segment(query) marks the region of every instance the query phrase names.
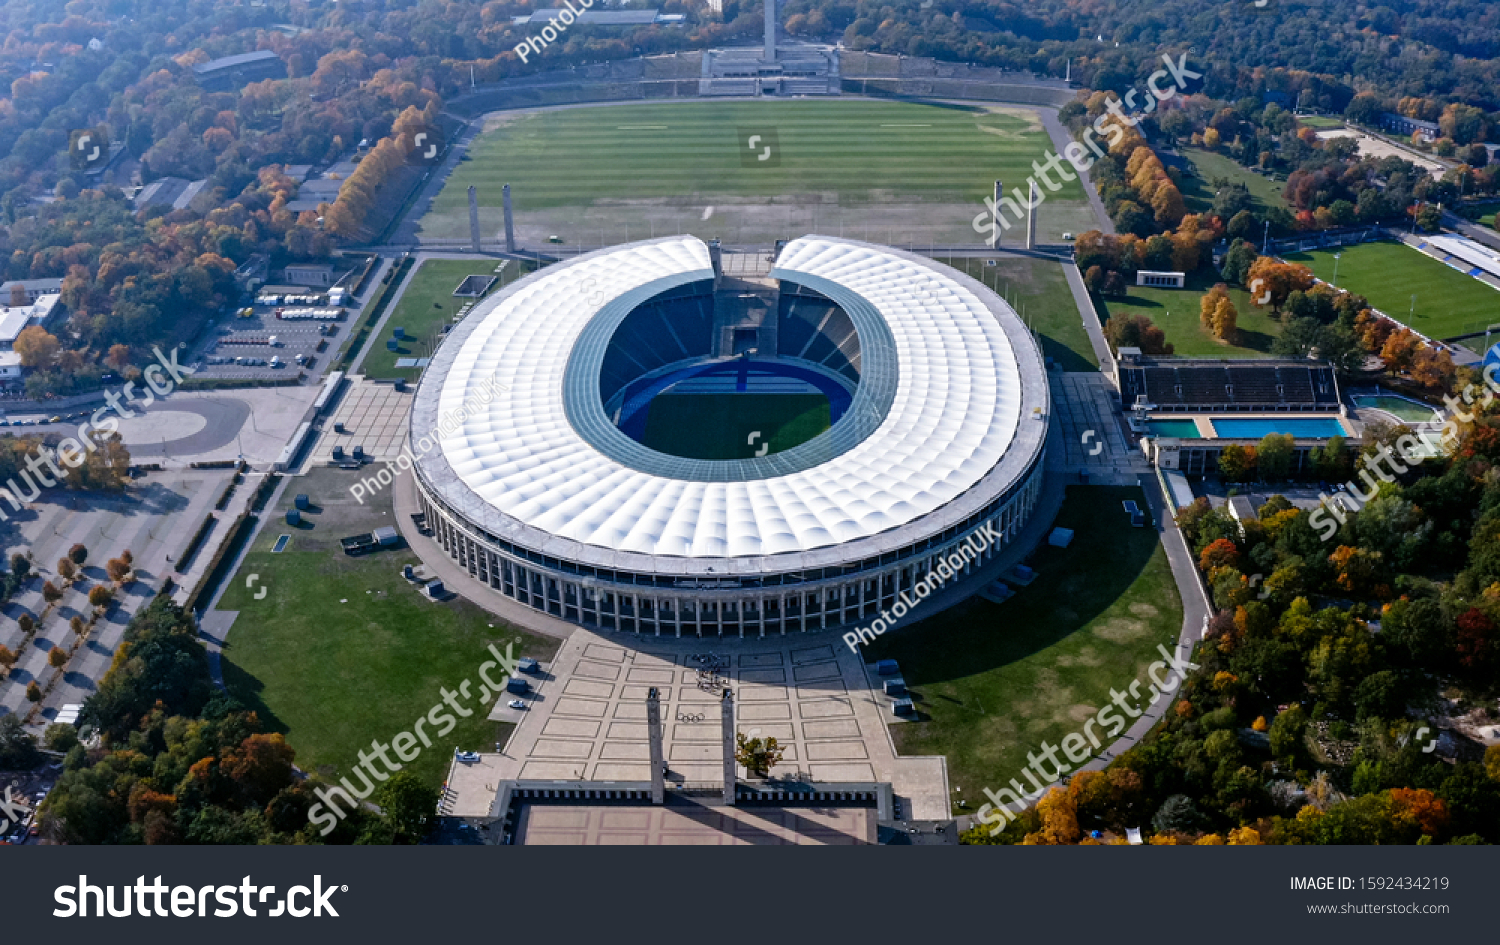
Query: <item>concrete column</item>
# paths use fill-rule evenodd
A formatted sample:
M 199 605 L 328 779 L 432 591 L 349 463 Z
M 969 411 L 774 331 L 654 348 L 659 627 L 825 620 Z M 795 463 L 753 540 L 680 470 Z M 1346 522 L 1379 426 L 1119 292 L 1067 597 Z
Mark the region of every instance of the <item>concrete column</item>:
M 1031 180 L 1028 204 L 1027 225 L 1027 238 L 1026 245 L 1028 250 L 1034 250 L 1036 246 L 1037 209 L 1041 199 L 1038 186 L 1035 181 Z
M 726 806 L 734 806 L 737 780 L 737 774 L 735 754 L 736 744 L 736 734 L 732 690 L 726 687 L 722 699 L 722 716 L 724 780 L 723 801 Z
M 647 703 L 648 725 L 648 735 L 650 742 L 650 752 L 652 804 L 664 805 L 664 758 L 660 695 L 658 689 L 653 686 L 648 691 Z
M 514 234 L 513 216 L 510 184 L 503 184 L 502 194 L 506 251 L 510 253 L 516 253 L 516 246 Z
M 1000 210 L 1000 202 L 1003 196 L 1003 182 L 997 179 L 994 183 L 993 201 L 995 209 L 992 221 L 994 227 L 989 240 L 989 247 L 994 249 L 999 247 L 1001 230 L 999 218 Z
M 467 192 L 468 200 L 471 243 L 472 251 L 478 253 L 481 248 L 481 237 L 478 212 L 477 193 L 475 186 L 470 185 Z
M 774 62 L 776 58 L 776 0 L 764 0 L 764 46 L 763 57 L 766 62 Z

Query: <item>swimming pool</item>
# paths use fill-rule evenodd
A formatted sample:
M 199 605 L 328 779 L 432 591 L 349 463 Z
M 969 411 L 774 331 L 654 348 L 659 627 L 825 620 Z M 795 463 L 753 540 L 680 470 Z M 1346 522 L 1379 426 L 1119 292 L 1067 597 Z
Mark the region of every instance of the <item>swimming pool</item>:
M 1378 409 L 1391 414 L 1403 421 L 1418 423 L 1431 422 L 1439 422 L 1441 418 L 1434 408 L 1403 397 L 1383 394 L 1381 395 L 1356 395 L 1351 398 L 1358 406 Z
M 1164 420 L 1151 419 L 1146 422 L 1150 434 L 1156 436 L 1192 439 L 1200 437 L 1196 423 L 1191 420 L 1180 419 Z
M 1348 433 L 1336 417 L 1286 417 L 1240 418 L 1213 417 L 1210 422 L 1219 438 L 1249 438 L 1258 439 L 1271 433 L 1288 434 L 1298 438 L 1324 438 L 1336 436 L 1347 437 Z

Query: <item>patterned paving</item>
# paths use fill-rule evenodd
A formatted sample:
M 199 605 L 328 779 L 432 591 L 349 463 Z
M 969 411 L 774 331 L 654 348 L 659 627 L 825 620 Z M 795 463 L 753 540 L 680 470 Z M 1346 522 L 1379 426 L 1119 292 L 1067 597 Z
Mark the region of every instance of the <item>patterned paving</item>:
M 773 776 L 798 776 L 820 782 L 889 781 L 917 817 L 947 815 L 947 772 L 941 757 L 897 758 L 886 727 L 890 702 L 871 685 L 859 660 L 836 642 L 797 641 L 779 647 L 768 641 L 715 641 L 709 665 L 699 658 L 709 656 L 708 642 L 635 650 L 581 629 L 568 639 L 531 698 L 528 711 L 511 710 L 501 699 L 490 717 L 519 723 L 502 756 L 486 756 L 484 785 L 493 786 L 495 779 L 623 781 L 650 781 L 649 749 L 645 702 L 649 688 L 656 685 L 661 695 L 668 787 L 722 783 L 722 686 L 733 689 L 737 731 L 752 737 L 775 737 L 786 751 Z M 468 795 L 461 771 L 449 785 Z M 479 805 L 480 796 L 461 800 L 465 808 Z

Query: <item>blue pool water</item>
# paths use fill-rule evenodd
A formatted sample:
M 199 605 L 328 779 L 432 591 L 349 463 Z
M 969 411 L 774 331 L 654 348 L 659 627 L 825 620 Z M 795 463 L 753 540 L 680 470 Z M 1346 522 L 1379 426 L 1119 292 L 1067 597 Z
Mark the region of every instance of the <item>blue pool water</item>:
M 1192 439 L 1200 436 L 1195 422 L 1191 420 L 1176 419 L 1172 420 L 1154 420 L 1147 421 L 1147 426 L 1151 435 L 1167 437 L 1184 438 Z
M 1336 418 L 1330 417 L 1214 418 L 1210 420 L 1218 438 L 1260 438 L 1270 433 L 1287 434 L 1300 438 L 1322 438 L 1349 435 Z

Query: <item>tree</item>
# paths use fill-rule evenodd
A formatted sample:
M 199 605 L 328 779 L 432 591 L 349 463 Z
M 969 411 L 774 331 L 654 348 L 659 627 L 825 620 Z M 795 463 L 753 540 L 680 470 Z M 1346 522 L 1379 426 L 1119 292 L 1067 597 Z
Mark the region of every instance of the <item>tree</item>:
M 768 775 L 771 768 L 780 763 L 784 752 L 774 737 L 760 738 L 747 738 L 742 732 L 736 735 L 736 760 L 751 776 L 764 778 Z
M 1227 480 L 1235 482 L 1247 481 L 1254 475 L 1257 459 L 1255 447 L 1232 443 L 1226 445 L 1220 453 L 1218 464 L 1221 475 Z
M 51 751 L 66 753 L 74 746 L 80 743 L 76 728 L 70 724 L 64 723 L 53 723 L 46 728 L 43 734 L 43 744 Z
M 1208 544 L 1201 552 L 1199 564 L 1201 570 L 1208 572 L 1224 567 L 1232 567 L 1238 564 L 1239 558 L 1239 552 L 1237 546 L 1231 541 L 1225 538 L 1219 538 Z
M 8 673 L 15 663 L 18 657 L 16 653 L 0 643 L 0 669 L 3 669 L 5 673 Z
M 106 572 L 110 580 L 119 583 L 124 581 L 131 571 L 130 564 L 119 558 L 108 560 L 106 567 Z
M 295 753 L 280 734 L 257 734 L 246 737 L 235 750 L 225 756 L 220 766 L 220 772 L 235 782 L 244 798 L 257 807 L 262 807 L 292 782 Z M 428 810 L 436 810 L 436 792 Z
M 1380 351 L 1380 356 L 1385 363 L 1387 370 L 1398 373 L 1408 369 L 1411 365 L 1418 349 L 1422 344 L 1422 339 L 1408 328 L 1400 328 L 1390 333 Z
M 70 584 L 77 577 L 77 567 L 70 558 L 64 557 L 58 560 L 56 569 L 58 576 Z
M 68 653 L 60 647 L 54 645 L 48 654 L 48 664 L 54 668 L 59 668 L 67 662 L 68 658 Z
M 1271 433 L 1262 438 L 1256 452 L 1260 477 L 1269 480 L 1280 480 L 1289 475 L 1294 455 L 1294 439 L 1291 435 Z
M 1260 257 L 1248 268 L 1246 284 L 1250 291 L 1250 302 L 1258 307 L 1268 306 L 1277 313 L 1293 291 L 1308 291 L 1315 283 L 1314 275 L 1308 267 L 1293 263 L 1281 263 L 1270 257 Z
M 1115 313 L 1109 318 L 1104 327 L 1104 333 L 1111 346 L 1117 351 L 1121 347 L 1139 347 L 1143 353 L 1157 355 L 1171 355 L 1174 349 L 1172 345 L 1166 342 L 1164 331 L 1153 323 L 1150 318 L 1144 315 L 1129 315 L 1125 313 Z
M 43 697 L 43 693 L 40 687 L 36 681 L 32 680 L 27 686 L 25 694 L 28 701 L 35 703 L 39 703 Z
M 1025 836 L 1026 845 L 1063 845 L 1076 844 L 1081 835 L 1074 798 L 1071 793 L 1060 788 L 1052 788 L 1035 806 L 1041 821 L 1040 829 Z
M 1203 143 L 1205 148 L 1209 150 L 1214 150 L 1219 147 L 1221 139 L 1220 133 L 1217 129 L 1210 127 L 1205 130 L 1203 134 Z
M 439 791 L 425 784 L 420 777 L 409 770 L 403 770 L 395 773 L 377 789 L 373 797 L 375 803 L 381 807 L 399 840 L 410 843 L 418 842 L 425 838 L 439 801 Z
M 13 349 L 20 357 L 22 366 L 30 368 L 48 368 L 56 360 L 60 347 L 58 339 L 40 326 L 33 325 L 23 329 L 14 340 Z
M 69 622 L 69 626 L 76 635 L 82 635 L 86 629 L 86 625 L 81 615 L 74 615 Z
M 36 738 L 27 731 L 21 719 L 11 712 L 0 717 L 0 770 L 26 770 L 35 766 L 42 759 L 36 748 Z
M 31 614 L 27 613 L 23 613 L 17 619 L 18 624 L 23 633 L 29 635 L 33 630 L 35 626 L 35 621 Z
M 99 584 L 90 589 L 88 596 L 88 600 L 91 606 L 99 608 L 107 607 L 113 599 L 114 595 L 114 591 L 109 587 L 105 585 Z
M 1253 244 L 1243 239 L 1236 239 L 1224 256 L 1221 267 L 1221 273 L 1227 281 L 1239 284 L 1246 284 L 1249 271 L 1259 258 L 1258 254 Z
M 1276 716 L 1272 721 L 1269 732 L 1269 743 L 1273 757 L 1289 765 L 1294 764 L 1303 751 L 1303 743 L 1308 722 L 1307 716 L 1301 707 L 1294 705 Z
M 81 543 L 76 543 L 69 549 L 68 556 L 76 565 L 82 567 L 85 563 L 88 556 L 88 549 Z
M 1218 300 L 1211 321 L 1211 330 L 1217 339 L 1227 343 L 1232 342 L 1238 337 L 1237 328 L 1237 310 L 1229 298 L 1225 297 Z
M 1157 832 L 1168 833 L 1194 834 L 1205 825 L 1205 819 L 1194 801 L 1186 795 L 1176 794 L 1166 798 L 1151 822 Z
M 43 584 L 42 593 L 44 601 L 49 604 L 54 603 L 62 597 L 62 591 L 54 585 L 50 580 Z

